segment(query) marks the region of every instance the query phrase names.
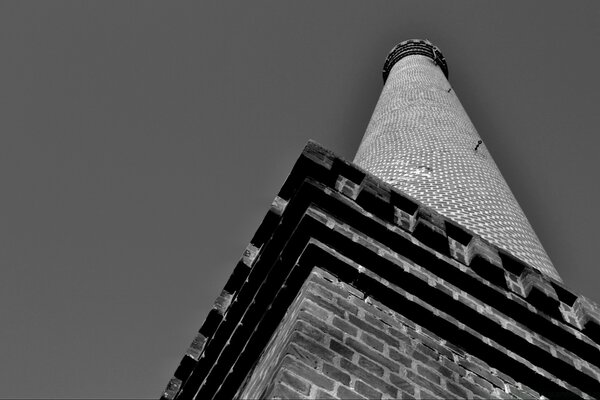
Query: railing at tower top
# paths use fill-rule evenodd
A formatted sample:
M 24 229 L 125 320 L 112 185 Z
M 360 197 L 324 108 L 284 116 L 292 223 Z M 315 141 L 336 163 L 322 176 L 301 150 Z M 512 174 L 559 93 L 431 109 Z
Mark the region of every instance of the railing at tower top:
M 447 79 L 449 75 L 448 67 L 444 57 L 439 48 L 438 48 L 430 42 L 426 40 L 412 39 L 400 43 L 391 50 L 387 57 L 382 71 L 384 84 L 394 65 L 402 58 L 412 55 L 420 55 L 428 57 L 442 70 Z

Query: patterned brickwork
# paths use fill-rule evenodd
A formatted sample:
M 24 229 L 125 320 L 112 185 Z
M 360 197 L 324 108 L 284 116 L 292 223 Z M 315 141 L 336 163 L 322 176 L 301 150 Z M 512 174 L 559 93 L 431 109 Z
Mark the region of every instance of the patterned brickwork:
M 251 242 L 163 394 L 163 399 L 271 398 L 275 399 L 326 398 L 398 398 L 533 399 L 600 398 L 600 307 L 582 296 L 577 296 L 562 285 L 465 228 L 354 165 L 346 163 L 318 145 L 309 143 Z
M 559 276 L 481 139 L 445 76 L 440 63 L 434 61 L 434 51 L 431 56 L 411 55 L 401 58 L 396 58 L 354 161 L 360 166 L 447 217 L 472 230 L 480 236 L 555 279 L 560 280 Z M 404 46 L 416 46 L 409 43 Z

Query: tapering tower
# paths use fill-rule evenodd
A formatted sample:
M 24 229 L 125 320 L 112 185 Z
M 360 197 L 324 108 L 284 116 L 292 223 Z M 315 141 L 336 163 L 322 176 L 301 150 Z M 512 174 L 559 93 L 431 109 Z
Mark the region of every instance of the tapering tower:
M 445 216 L 452 219 L 554 279 L 560 280 L 559 276 L 491 156 L 448 81 L 448 67 L 440 50 L 427 40 L 407 40 L 394 47 L 386 59 L 383 71 L 384 87 L 354 161 L 355 163 Z
M 276 399 L 600 399 L 600 306 L 565 288 L 483 143 L 447 81 L 447 67 L 441 52 L 427 40 L 402 42 L 390 53 L 384 67 L 385 86 L 354 163 L 349 163 L 312 141 L 307 144 L 162 394 L 163 400 Z

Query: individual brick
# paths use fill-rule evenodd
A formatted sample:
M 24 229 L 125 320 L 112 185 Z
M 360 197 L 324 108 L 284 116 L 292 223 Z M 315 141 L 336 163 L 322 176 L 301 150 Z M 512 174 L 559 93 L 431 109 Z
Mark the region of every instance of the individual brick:
M 437 353 L 449 359 L 453 359 L 453 354 L 446 346 L 439 343 L 432 339 L 430 339 L 426 337 L 422 337 L 421 339 L 426 347 L 428 347 L 433 350 Z M 437 354 L 436 357 L 437 359 Z
M 467 393 L 463 388 L 456 384 L 450 381 L 446 381 L 445 383 L 447 390 L 462 399 L 467 399 Z
M 397 389 L 393 386 L 387 383 L 383 380 L 375 376 L 356 365 L 350 362 L 345 359 L 341 359 L 340 364 L 341 368 L 345 370 L 352 375 L 362 380 L 368 384 L 376 389 L 381 391 L 389 396 L 396 397 L 397 393 Z
M 222 315 L 225 314 L 232 300 L 233 296 L 233 295 L 225 290 L 222 290 L 220 294 L 215 301 L 213 307 L 218 313 Z
M 242 261 L 245 265 L 251 268 L 253 265 L 257 255 L 258 255 L 260 249 L 255 246 L 251 244 L 249 244 L 246 249 L 245 249 L 243 254 Z
M 474 381 L 474 382 L 488 391 L 491 392 L 493 391 L 494 387 L 490 382 L 483 378 L 477 375 L 474 374 L 469 377 Z
M 380 319 L 375 317 L 369 313 L 365 313 L 364 318 L 365 321 L 370 324 L 382 330 L 383 331 L 387 330 L 389 324 L 386 323 Z
M 298 376 L 305 379 L 311 383 L 320 387 L 327 390 L 333 390 L 334 386 L 334 381 L 331 379 L 323 375 L 319 372 L 294 359 L 287 355 L 282 362 L 281 370 L 286 369 L 294 373 Z
M 174 377 L 172 378 L 171 378 L 166 387 L 161 397 L 167 400 L 173 400 L 179 391 L 181 387 L 182 382 L 181 380 Z
M 200 333 L 198 333 L 196 337 L 194 339 L 192 343 L 186 352 L 186 356 L 187 355 L 198 362 L 199 357 L 203 350 L 206 343 L 207 339 L 205 336 Z
M 440 400 L 446 400 L 447 398 L 448 397 L 443 397 L 437 396 L 430 391 L 425 388 L 421 387 L 419 387 L 419 398 L 425 400 L 433 400 L 431 399 Z
M 348 400 L 363 400 L 366 398 L 349 389 L 343 386 L 339 386 L 336 391 L 336 395 L 339 399 Z
M 458 374 L 457 374 L 448 368 L 444 366 L 440 361 L 435 367 L 435 370 L 442 376 L 447 380 L 453 381 L 458 379 Z
M 361 332 L 360 338 L 362 342 L 375 349 L 381 352 L 383 352 L 384 347 L 384 343 L 383 342 L 376 339 L 372 336 L 364 332 Z
M 333 296 L 332 292 L 328 290 L 324 287 L 314 282 L 309 282 L 307 288 L 309 292 L 321 297 L 324 299 L 331 301 L 333 300 Z
M 459 380 L 458 384 L 464 388 L 470 391 L 475 395 L 484 398 L 488 398 L 490 397 L 490 393 L 480 386 L 466 379 L 461 377 Z
M 358 329 L 354 326 L 336 316 L 335 316 L 333 320 L 333 325 L 341 330 L 347 334 L 351 336 L 356 336 L 358 331 Z
M 353 315 L 349 315 L 349 320 L 351 323 L 364 331 L 369 333 L 385 342 L 389 345 L 395 347 L 399 347 L 399 341 L 382 330 L 377 328 L 373 326 Z
M 354 386 L 355 390 L 369 399 L 381 399 L 382 395 L 382 393 L 378 392 L 378 391 L 359 380 L 357 380 Z
M 329 364 L 325 363 L 323 365 L 323 373 L 327 376 L 334 380 L 343 384 L 344 385 L 348 386 L 350 382 L 350 376 L 339 369 Z
M 412 395 L 414 395 L 415 391 L 414 384 L 399 376 L 395 374 L 390 374 L 390 381 L 391 383 L 402 391 L 408 393 Z
M 356 315 L 358 312 L 358 307 L 346 300 L 342 298 L 338 297 L 335 298 L 336 302 L 338 306 L 352 314 Z
M 311 300 L 315 303 L 322 308 L 331 312 L 341 318 L 345 318 L 345 311 L 339 307 L 333 304 L 325 299 L 310 292 L 307 292 L 305 295 L 307 299 Z
M 365 369 L 367 371 L 374 374 L 375 375 L 381 377 L 384 373 L 384 368 L 379 365 L 368 359 L 363 356 L 360 356 L 358 360 L 358 365 Z
M 512 386 L 517 386 L 517 382 L 511 377 L 504 373 L 495 369 L 491 369 L 492 373 L 504 382 L 510 384 L 514 385 Z
M 439 356 L 436 352 L 422 343 L 419 343 L 414 346 L 413 356 L 426 364 L 432 361 L 437 361 Z
M 425 367 L 421 365 L 417 365 L 417 371 L 419 375 L 426 378 L 430 381 L 439 385 L 441 383 L 441 379 L 439 375 L 438 375 L 430 369 Z
M 495 375 L 491 373 L 489 368 L 482 370 L 481 376 L 485 379 L 490 382 L 494 385 L 499 388 L 504 389 L 506 383 Z
M 575 367 L 575 363 L 572 356 L 566 353 L 565 351 L 558 347 L 555 348 L 557 358 L 574 367 Z
M 456 292 L 456 288 L 451 285 L 451 284 L 447 282 L 442 280 L 443 281 L 438 282 L 436 288 L 441 291 L 445 293 L 448 297 L 452 297 L 455 292 Z
M 308 395 L 310 391 L 310 384 L 306 381 L 298 377 L 297 375 L 286 369 L 282 369 L 279 375 L 280 377 L 280 382 L 282 382 L 296 391 L 303 394 Z
M 600 375 L 598 372 L 598 370 L 593 370 L 589 368 L 584 365 L 581 365 L 581 369 L 580 370 L 587 375 L 599 381 L 600 381 Z
M 309 139 L 308 143 L 307 143 L 302 152 L 301 158 L 307 158 L 313 162 L 318 164 L 328 170 L 331 170 L 333 163 L 333 161 L 336 157 L 334 153 L 327 149 L 323 147 L 312 139 Z
M 400 392 L 401 397 L 398 397 L 402 400 L 415 400 L 415 398 L 411 395 L 410 395 L 405 392 Z
M 295 391 L 289 387 L 282 384 L 275 384 L 270 392 L 267 396 L 268 398 L 279 399 L 305 399 L 308 398 Z
M 316 394 L 316 399 L 331 400 L 336 400 L 336 398 L 328 393 L 320 389 L 317 389 Z
M 374 253 L 378 254 L 380 249 L 381 249 L 381 245 L 372 238 L 363 236 L 364 235 L 354 235 L 353 240 L 357 242 L 361 245 L 370 250 Z M 367 271 L 364 272 L 368 272 L 368 269 Z
M 300 312 L 297 318 L 308 323 L 314 327 L 319 329 L 324 333 L 331 336 L 339 341 L 343 340 L 344 333 L 340 330 L 329 324 L 324 322 L 321 320 L 316 318 L 312 315 L 306 312 Z
M 345 177 L 340 175 L 335 183 L 335 189 L 346 196 L 353 200 L 356 200 L 360 189 L 360 183 L 356 183 L 350 180 Z
M 299 332 L 295 331 L 291 336 L 289 342 L 297 345 L 311 353 L 328 362 L 332 362 L 334 357 L 334 353 L 330 350 L 306 337 Z
M 325 342 L 325 334 L 320 330 L 316 328 L 301 320 L 298 320 L 294 326 L 294 330 L 302 333 L 308 337 L 318 342 L 323 343 Z
M 456 355 L 462 358 L 464 358 L 466 354 L 464 350 L 460 347 L 450 342 L 446 342 L 445 345 L 448 349 L 449 349 Z
M 328 290 L 346 299 L 351 297 L 361 298 L 361 299 L 365 296 L 361 292 L 351 286 L 344 283 L 336 280 L 332 281 L 328 280 L 321 276 L 313 274 L 310 279 L 314 282 Z
M 507 384 L 507 388 L 509 393 L 514 397 L 525 400 L 535 399 L 535 397 L 533 397 L 528 393 L 511 384 Z
M 395 363 L 381 354 L 362 343 L 352 338 L 346 338 L 345 342 L 347 346 L 351 348 L 357 352 L 369 358 L 375 362 L 383 366 L 393 372 L 399 372 L 399 366 Z M 390 349 L 390 353 L 391 352 L 396 350 Z M 409 360 L 406 357 L 403 361 Z M 399 358 L 404 356 L 399 355 Z
M 392 348 L 389 348 L 389 354 L 390 358 L 404 365 L 406 367 L 411 369 L 412 365 L 413 360 L 405 355 L 404 355 Z
M 451 399 L 453 396 L 447 391 L 442 388 L 436 384 L 416 374 L 411 370 L 406 371 L 407 378 L 416 383 L 420 388 L 424 388 L 431 392 L 442 399 Z
M 321 320 L 326 321 L 330 318 L 331 312 L 319 306 L 310 300 L 305 298 L 300 306 L 300 312 L 304 311 L 312 315 Z
M 290 354 L 294 358 L 298 360 L 312 368 L 318 368 L 318 367 L 322 361 L 318 356 L 307 351 L 298 346 L 293 343 L 289 343 L 284 351 L 283 356 Z
M 411 341 L 410 337 L 398 330 L 391 327 L 388 327 L 388 332 L 394 337 L 400 340 L 400 342 L 404 343 L 410 346 L 412 344 Z
M 280 216 L 283 214 L 288 203 L 289 202 L 285 200 L 278 196 L 276 196 L 271 205 L 271 206 L 270 210 L 276 214 Z
M 351 360 L 354 354 L 354 351 L 338 342 L 332 339 L 330 342 L 330 349 L 348 359 Z
M 488 367 L 480 362 L 477 362 L 477 359 L 469 355 L 467 358 L 462 358 L 458 360 L 458 364 L 462 367 L 469 371 L 481 376 L 490 375 L 489 371 L 489 367 Z
M 528 331 L 520 327 L 517 323 L 513 321 L 509 321 L 506 325 L 506 328 L 517 335 L 522 338 L 527 338 L 528 334 Z
M 504 400 L 514 400 L 514 397 L 510 394 L 503 391 L 498 388 L 494 388 L 492 392 L 491 393 L 493 398 Z

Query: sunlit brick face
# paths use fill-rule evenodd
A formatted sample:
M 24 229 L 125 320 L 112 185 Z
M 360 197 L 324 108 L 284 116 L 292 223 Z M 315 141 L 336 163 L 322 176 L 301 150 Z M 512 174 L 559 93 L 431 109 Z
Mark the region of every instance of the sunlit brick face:
M 540 242 L 462 106 L 439 64 L 435 62 L 437 48 L 427 42 L 420 42 L 425 50 L 431 48 L 431 56 L 414 54 L 400 58 L 391 68 L 384 87 L 354 161 L 358 165 L 444 215 L 452 219 L 554 279 L 561 280 Z M 400 44 L 391 53 L 398 54 L 404 44 Z M 402 42 L 414 47 L 415 42 Z

